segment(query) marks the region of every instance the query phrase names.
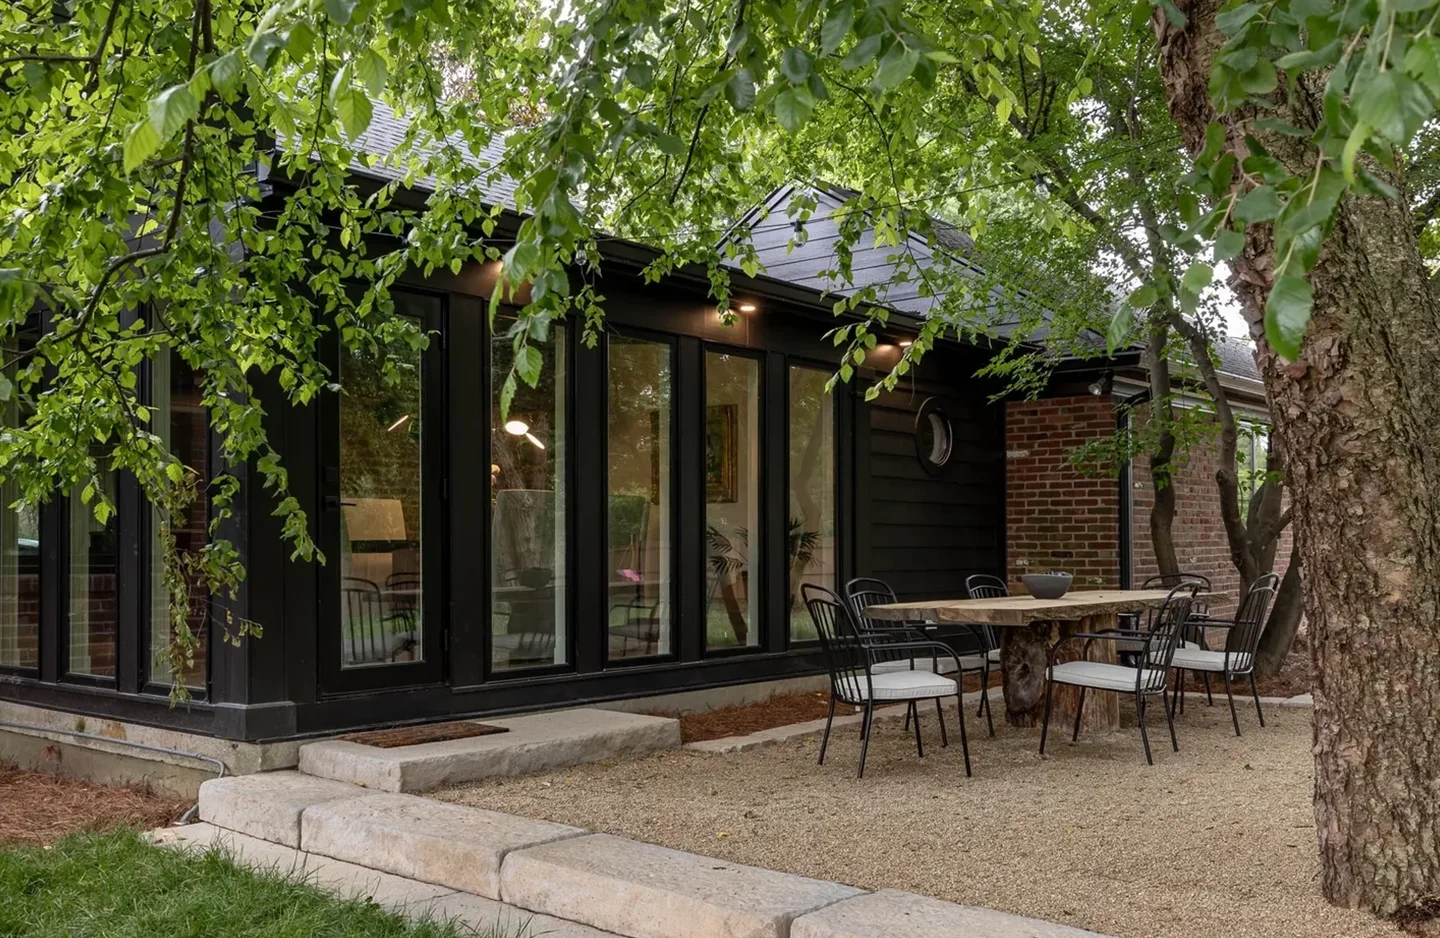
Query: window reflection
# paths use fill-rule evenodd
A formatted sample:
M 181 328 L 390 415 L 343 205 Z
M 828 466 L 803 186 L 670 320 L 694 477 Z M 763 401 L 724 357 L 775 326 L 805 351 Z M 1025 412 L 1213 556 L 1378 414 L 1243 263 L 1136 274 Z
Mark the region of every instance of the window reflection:
M 709 648 L 758 646 L 760 546 L 758 465 L 759 459 L 759 363 L 756 359 L 717 352 L 706 352 L 706 451 L 705 456 L 707 588 L 706 597 L 706 643 Z
M 40 605 L 40 531 L 38 506 L 11 507 L 19 497 L 18 485 L 7 481 L 0 485 L 0 667 L 38 669 Z M 19 428 L 30 415 L 29 397 L 13 386 L 16 368 L 12 365 L 6 368 L 6 376 L 12 383 L 12 391 L 0 405 L 0 428 Z M 32 349 L 38 334 L 33 328 L 18 331 L 15 339 L 0 352 L 6 363 L 14 362 L 17 355 Z
M 801 584 L 811 583 L 835 589 L 837 565 L 835 519 L 834 397 L 824 390 L 829 374 L 813 369 L 793 366 L 790 370 L 789 431 L 789 518 L 787 534 L 787 563 L 790 587 L 789 606 L 790 637 L 792 641 L 816 640 L 816 629 L 801 599 Z
M 176 549 L 182 553 L 199 551 L 207 541 L 208 419 L 203 405 L 200 375 L 172 351 L 152 363 L 151 389 L 155 428 L 168 449 L 186 466 L 195 471 L 200 479 L 197 498 L 190 504 L 184 516 L 171 519 L 171 532 L 176 540 Z M 151 681 L 169 684 L 173 678 L 168 650 L 174 631 L 171 619 L 158 531 L 163 520 L 157 512 L 151 514 L 156 533 L 152 538 L 150 565 L 150 629 Z M 186 624 L 197 640 L 192 661 L 186 664 L 183 681 L 195 688 L 205 684 L 208 646 L 208 612 L 210 597 L 202 579 L 193 577 L 189 585 L 190 613 Z
M 567 380 L 564 328 L 555 327 L 543 348 L 544 364 L 535 388 L 520 380 L 506 418 L 500 419 L 499 395 L 514 358 L 507 320 L 499 319 L 492 342 L 491 437 L 491 588 L 492 668 L 501 670 L 563 664 L 567 661 L 566 620 L 566 416 L 564 396 Z
M 117 525 L 113 512 L 103 524 L 96 518 L 94 507 L 102 493 L 113 507 L 116 499 L 116 475 L 112 470 L 101 473 L 99 490 L 88 505 L 82 499 L 83 486 L 75 486 L 67 500 L 68 520 L 68 561 L 69 579 L 67 615 L 69 645 L 68 670 L 72 674 L 111 678 L 116 676 L 116 639 L 118 624 Z
M 388 348 L 345 348 L 341 356 L 340 451 L 341 545 L 341 663 L 346 668 L 423 660 L 422 515 L 422 475 L 423 351 L 398 340 Z M 396 311 L 422 320 L 425 308 L 439 303 L 435 298 L 395 293 Z M 393 381 L 386 381 L 384 367 L 387 358 L 394 364 Z
M 669 344 L 614 336 L 609 343 L 608 432 L 608 529 L 609 533 L 608 592 L 609 658 L 614 659 L 670 653 L 671 647 L 671 461 L 671 350 Z

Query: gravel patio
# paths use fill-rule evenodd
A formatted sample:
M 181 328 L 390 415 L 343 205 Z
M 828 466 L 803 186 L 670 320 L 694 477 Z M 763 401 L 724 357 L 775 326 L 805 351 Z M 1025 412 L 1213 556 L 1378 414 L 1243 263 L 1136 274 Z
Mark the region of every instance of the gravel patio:
M 1232 736 L 1224 703 L 1211 709 L 1193 702 L 1178 723 L 1182 752 L 1171 753 L 1161 717 L 1150 717 L 1157 764 L 1147 768 L 1129 710 L 1121 733 L 1072 745 L 1062 731 L 1044 762 L 1036 754 L 1038 732 L 997 726 L 997 739 L 985 738 L 981 721 L 969 720 L 975 778 L 965 780 L 958 746 L 941 750 L 933 712 L 926 721 L 926 758 L 916 759 L 913 740 L 895 721 L 878 726 L 863 782 L 853 778 L 859 742 L 853 727 L 836 735 L 824 767 L 815 765 L 818 737 L 720 756 L 681 750 L 533 776 L 490 780 L 433 793 L 439 799 L 584 826 L 688 851 L 870 888 L 897 888 L 1087 928 L 1122 938 L 1394 938 L 1404 933 L 1390 924 L 1326 904 L 1316 890 L 1317 863 L 1310 800 L 1312 788 L 1310 710 L 1271 708 L 1262 731 L 1251 709 L 1242 711 L 1243 739 Z

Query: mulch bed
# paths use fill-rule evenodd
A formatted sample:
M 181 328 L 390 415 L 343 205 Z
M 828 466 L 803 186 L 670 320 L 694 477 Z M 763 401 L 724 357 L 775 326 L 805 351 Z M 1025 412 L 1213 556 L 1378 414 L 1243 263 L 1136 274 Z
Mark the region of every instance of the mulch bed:
M 509 732 L 508 728 L 466 721 L 460 721 L 362 732 L 339 737 L 340 741 L 347 741 L 379 748 L 396 748 L 435 742 L 456 740 Z
M 777 696 L 765 701 L 685 715 L 679 718 L 682 739 L 685 743 L 751 734 L 762 730 L 825 718 L 829 707 L 829 690 Z M 979 675 L 969 675 L 965 681 L 965 691 L 970 692 L 980 689 Z M 991 674 L 991 687 L 1000 687 L 1000 674 Z M 837 709 L 837 715 L 852 713 L 852 708 L 842 706 Z
M 42 845 L 52 843 L 68 834 L 122 827 L 153 829 L 172 823 L 190 806 L 184 800 L 155 794 L 142 787 L 112 787 L 21 770 L 10 764 L 0 763 L 0 844 Z
M 1301 640 L 1297 639 L 1296 646 L 1286 658 L 1278 674 L 1270 677 L 1258 677 L 1257 682 L 1258 692 L 1263 697 L 1290 697 L 1310 693 L 1313 689 L 1309 649 L 1302 646 Z M 1203 692 L 1205 688 L 1202 680 L 1187 673 L 1186 690 L 1196 692 Z M 1234 693 L 1243 696 L 1250 695 L 1249 678 L 1242 678 L 1234 686 Z M 1211 692 L 1223 695 L 1223 679 L 1216 675 L 1211 676 Z

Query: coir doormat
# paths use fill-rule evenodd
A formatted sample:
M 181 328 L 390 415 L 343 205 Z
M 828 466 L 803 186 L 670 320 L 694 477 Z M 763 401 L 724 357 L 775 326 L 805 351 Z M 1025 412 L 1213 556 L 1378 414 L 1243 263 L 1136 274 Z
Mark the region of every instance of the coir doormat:
M 490 735 L 508 732 L 509 728 L 464 721 L 459 721 L 362 732 L 339 737 L 339 739 L 380 748 L 392 748 Z

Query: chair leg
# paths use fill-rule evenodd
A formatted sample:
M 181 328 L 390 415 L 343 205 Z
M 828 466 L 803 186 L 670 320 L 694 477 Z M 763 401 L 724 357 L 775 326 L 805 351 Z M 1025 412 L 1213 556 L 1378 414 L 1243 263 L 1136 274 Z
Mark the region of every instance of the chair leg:
M 916 701 L 910 702 L 910 710 L 914 718 L 913 723 L 914 736 L 917 746 L 917 752 L 920 759 L 924 756 L 922 739 L 918 716 L 918 707 Z
M 1153 758 L 1148 738 L 1148 734 L 1145 719 L 1145 698 L 1141 695 L 1137 693 L 1136 698 L 1137 718 L 1144 748 L 1147 764 L 1153 765 Z
M 1178 753 L 1178 740 L 1176 734 L 1174 719 L 1173 709 L 1165 709 L 1170 735 L 1172 742 L 1172 748 L 1174 752 Z M 1162 698 L 1162 709 L 1164 703 Z
M 836 707 L 836 703 L 835 698 L 832 694 L 824 732 L 822 736 L 822 744 L 820 748 L 819 760 L 818 764 L 823 766 Z
M 993 714 L 988 694 L 988 677 L 986 687 L 982 689 L 982 704 L 987 722 L 988 734 L 992 739 L 995 735 L 993 719 Z
M 1054 681 L 1047 681 L 1046 700 L 1043 720 L 1042 725 L 1042 734 L 1040 744 L 1040 754 L 1043 756 L 1045 752 L 1045 747 L 1048 734 L 1048 726 L 1052 710 L 1052 701 L 1054 685 Z
M 936 698 L 937 719 L 939 723 L 941 739 L 942 739 L 942 748 L 948 748 L 948 736 L 943 711 L 942 702 L 940 698 Z
M 1083 711 L 1083 707 L 1087 689 L 1083 685 L 1080 689 L 1079 701 L 1078 700 L 1072 736 L 1072 743 L 1077 742 Z
M 1207 706 L 1213 706 L 1213 697 L 1212 695 L 1208 672 L 1202 672 L 1202 676 L 1207 698 Z
M 867 700 L 862 725 L 862 744 L 857 779 L 863 777 L 870 738 L 870 732 L 873 713 L 873 701 Z
M 957 711 L 960 729 L 960 735 L 966 774 L 967 778 L 971 777 L 971 766 L 968 748 L 968 743 L 963 702 L 963 688 L 957 690 Z
M 1179 677 L 1176 692 L 1179 696 L 1179 713 L 1183 715 L 1185 711 L 1185 671 L 1182 669 L 1178 671 Z
M 1255 704 L 1260 725 L 1264 729 L 1265 723 L 1256 681 L 1256 677 L 1253 669 L 1249 675 L 1252 688 L 1252 694 Z
M 982 711 L 986 710 L 989 704 L 988 699 L 989 676 L 988 653 L 987 658 L 983 666 L 982 673 L 981 701 L 976 714 L 977 718 L 981 715 Z
M 907 708 L 904 726 L 904 730 L 907 731 L 910 729 L 911 719 L 911 714 L 914 708 L 913 707 Z
M 1231 683 L 1228 671 L 1223 673 L 1225 688 L 1236 736 L 1239 737 L 1241 733 L 1233 697 Z
M 1180 698 L 1183 693 L 1183 671 L 1175 670 L 1172 673 L 1175 684 L 1174 689 L 1169 689 L 1168 711 L 1172 718 L 1172 720 L 1180 701 Z

